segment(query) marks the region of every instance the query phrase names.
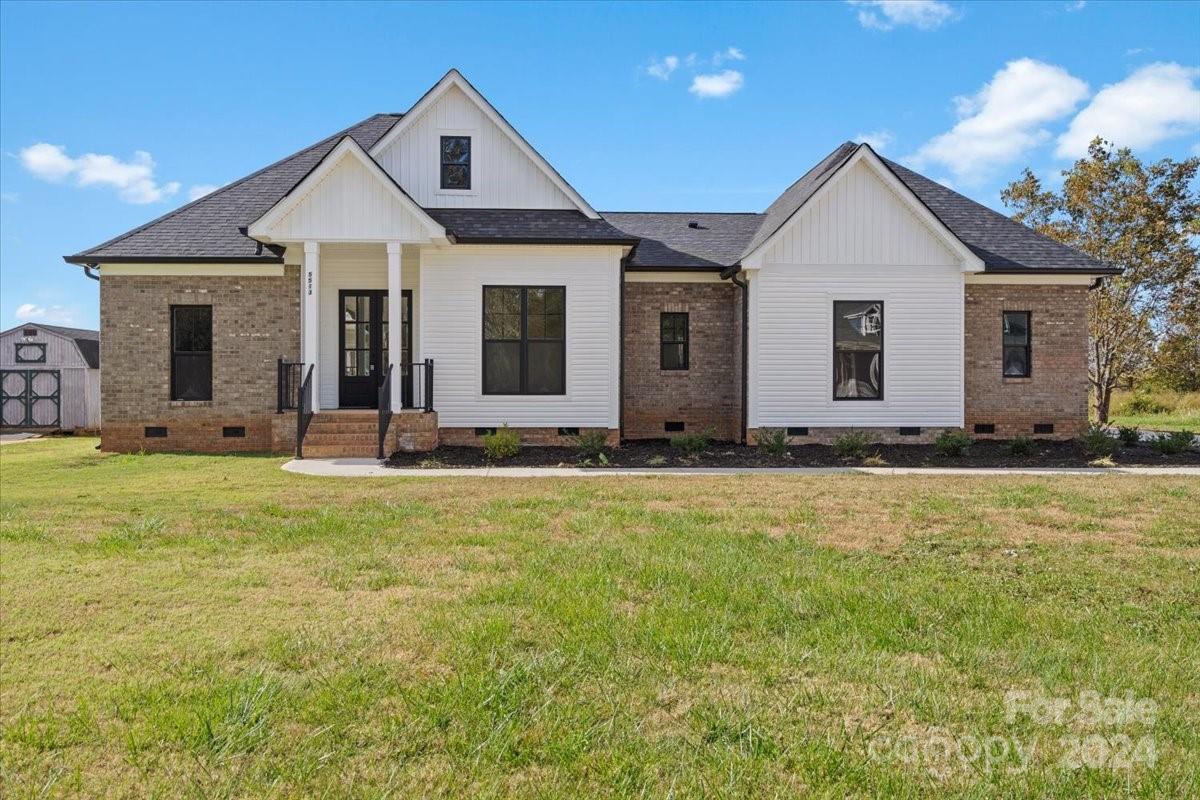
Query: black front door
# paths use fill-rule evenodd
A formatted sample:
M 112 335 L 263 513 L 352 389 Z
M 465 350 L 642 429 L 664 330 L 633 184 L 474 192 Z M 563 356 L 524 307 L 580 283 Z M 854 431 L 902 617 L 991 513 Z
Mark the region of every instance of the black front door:
M 387 337 L 388 331 L 387 290 L 341 290 L 338 295 L 341 320 L 339 336 L 339 406 L 345 408 L 376 408 L 378 404 L 378 390 L 388 363 Z

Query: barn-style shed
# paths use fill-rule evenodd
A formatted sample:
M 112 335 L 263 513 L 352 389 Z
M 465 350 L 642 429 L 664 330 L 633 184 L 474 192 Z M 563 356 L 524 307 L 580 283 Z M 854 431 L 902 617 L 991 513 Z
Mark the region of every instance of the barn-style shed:
M 0 425 L 5 429 L 65 430 L 100 429 L 100 358 L 99 335 L 98 331 L 35 323 L 27 323 L 0 333 Z

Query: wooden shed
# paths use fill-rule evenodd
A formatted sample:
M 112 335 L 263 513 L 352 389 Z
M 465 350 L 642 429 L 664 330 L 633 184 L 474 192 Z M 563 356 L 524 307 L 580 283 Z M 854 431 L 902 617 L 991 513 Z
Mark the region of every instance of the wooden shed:
M 100 360 L 99 335 L 97 331 L 34 323 L 28 323 L 0 333 L 0 425 L 6 430 L 21 429 L 74 431 L 83 429 L 98 430 L 100 426 Z

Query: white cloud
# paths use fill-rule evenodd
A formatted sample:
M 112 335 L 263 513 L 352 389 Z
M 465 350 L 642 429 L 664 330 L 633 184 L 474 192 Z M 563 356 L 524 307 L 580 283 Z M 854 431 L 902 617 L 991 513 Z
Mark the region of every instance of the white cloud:
M 923 30 L 933 30 L 957 18 L 958 12 L 947 3 L 936 0 L 847 0 L 848 4 L 859 8 L 857 16 L 860 23 L 864 28 L 887 31 L 899 26 L 910 26 Z
M 974 96 L 953 98 L 960 120 L 952 129 L 931 139 L 907 160 L 918 168 L 931 164 L 939 164 L 949 168 L 957 181 L 977 183 L 1052 137 L 1043 126 L 1072 112 L 1088 94 L 1088 85 L 1059 67 L 1027 58 L 1007 63 Z
M 701 98 L 721 98 L 728 97 L 742 88 L 744 84 L 744 77 L 742 73 L 736 70 L 726 70 L 720 73 L 710 74 L 702 74 L 694 76 L 688 91 Z
M 218 185 L 208 184 L 201 184 L 190 187 L 187 194 L 189 201 L 193 201 L 205 196 L 220 188 Z
M 1150 52 L 1151 48 L 1137 47 L 1135 48 L 1130 48 L 1126 49 L 1124 54 L 1128 57 L 1134 56 L 1146 52 Z
M 1065 4 L 1065 10 L 1068 12 L 1077 12 L 1083 10 L 1087 4 L 1086 0 L 1074 0 Z
M 71 158 L 62 146 L 45 143 L 37 143 L 20 151 L 20 159 L 24 167 L 35 176 L 48 182 L 59 182 L 74 176 L 76 186 L 82 187 L 98 185 L 115 188 L 120 198 L 126 202 L 137 204 L 158 202 L 177 193 L 181 185 L 177 182 L 158 183 L 154 174 L 156 165 L 148 151 L 136 151 L 130 161 L 124 161 L 112 155 L 87 153 L 77 158 Z
M 0 192 L 0 201 L 12 203 L 16 203 L 19 199 L 19 195 L 14 192 Z
M 58 324 L 69 325 L 75 323 L 75 316 L 72 310 L 59 305 L 52 305 L 48 307 L 39 306 L 32 303 L 23 303 L 16 309 L 15 318 L 22 322 L 41 322 L 51 324 Z
M 858 133 L 854 138 L 855 141 L 867 144 L 877 151 L 882 151 L 894 142 L 895 136 L 890 130 L 882 129 L 874 131 L 862 133 Z
M 652 60 L 646 68 L 647 74 L 664 81 L 669 79 L 671 75 L 679 66 L 679 58 L 673 55 L 669 55 L 664 58 L 656 60 Z
M 726 50 L 715 53 L 710 61 L 714 66 L 718 66 L 727 61 L 745 61 L 746 57 L 741 49 L 736 47 L 730 46 Z
M 1138 69 L 1123 81 L 1102 88 L 1087 106 L 1075 116 L 1067 130 L 1058 139 L 1055 154 L 1063 158 L 1073 158 L 1084 154 L 1090 141 L 1096 136 L 1101 136 L 1117 145 L 1135 148 L 1151 146 L 1161 141 L 1200 130 L 1200 90 L 1196 84 L 1200 70 L 1175 63 L 1156 63 Z

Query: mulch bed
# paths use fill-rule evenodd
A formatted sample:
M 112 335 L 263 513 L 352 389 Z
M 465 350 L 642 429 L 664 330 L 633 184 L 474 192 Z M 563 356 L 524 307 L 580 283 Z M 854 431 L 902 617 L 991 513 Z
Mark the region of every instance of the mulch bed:
M 442 446 L 429 453 L 396 453 L 384 464 L 391 467 L 451 468 L 497 466 L 543 467 L 570 466 L 653 468 L 699 467 L 833 467 L 856 466 L 935 467 L 997 467 L 1052 468 L 1089 466 L 1096 458 L 1087 454 L 1074 442 L 1034 441 L 1032 453 L 1019 456 L 1009 455 L 1005 442 L 975 442 L 962 457 L 939 455 L 932 445 L 874 445 L 869 450 L 876 458 L 860 459 L 840 457 L 827 445 L 806 445 L 789 448 L 788 456 L 772 457 L 755 448 L 742 445 L 715 443 L 706 451 L 694 457 L 687 457 L 664 440 L 631 442 L 607 451 L 608 465 L 580 463 L 578 451 L 570 447 L 524 446 L 514 457 L 500 461 L 489 461 L 480 447 Z M 1164 455 L 1145 445 L 1119 448 L 1110 458 L 1114 465 L 1173 466 L 1200 465 L 1200 452 L 1194 450 L 1174 455 Z

